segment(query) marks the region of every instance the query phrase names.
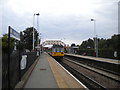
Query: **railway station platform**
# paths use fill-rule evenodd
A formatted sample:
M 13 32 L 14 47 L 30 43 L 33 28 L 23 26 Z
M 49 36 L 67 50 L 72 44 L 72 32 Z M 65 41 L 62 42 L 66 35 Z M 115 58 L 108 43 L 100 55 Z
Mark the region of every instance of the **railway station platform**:
M 50 56 L 46 53 L 44 53 L 39 57 L 40 58 L 36 60 L 32 67 L 32 69 L 28 76 L 27 77 L 29 78 L 26 78 L 28 79 L 21 81 L 25 83 L 20 85 L 23 85 L 20 87 L 25 88 L 78 88 L 87 90 L 86 89 L 88 88 L 85 86 L 79 81 L 71 74 L 65 69 L 56 61 Z M 18 86 L 20 86 L 19 84 Z
M 74 54 L 65 53 L 65 55 L 67 55 L 81 58 L 92 60 L 104 62 L 116 64 L 120 64 L 120 60 L 112 59 L 106 58 L 96 57 L 90 56 L 86 56 Z

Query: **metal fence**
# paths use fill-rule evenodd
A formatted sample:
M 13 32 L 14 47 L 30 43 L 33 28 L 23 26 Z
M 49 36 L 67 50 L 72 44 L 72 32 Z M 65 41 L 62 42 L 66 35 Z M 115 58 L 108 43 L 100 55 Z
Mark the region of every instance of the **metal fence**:
M 11 89 L 15 87 L 18 82 L 19 82 L 21 78 L 26 72 L 29 68 L 34 62 L 37 58 L 38 56 L 37 57 L 37 52 L 20 52 L 17 50 L 15 51 L 13 51 L 10 55 L 10 61 L 8 64 L 8 54 L 3 52 L 2 55 L 2 89 L 11 88 Z M 26 59 L 27 64 L 26 62 L 26 68 L 22 70 L 21 69 L 20 70 L 21 66 L 20 67 L 21 63 L 20 61 L 22 60 L 22 56 L 25 55 L 27 56 Z M 10 70 L 8 74 L 8 67 L 9 65 L 9 70 Z
M 26 68 L 22 70 L 21 71 L 21 78 L 29 68 L 34 62 L 37 58 L 37 52 L 25 52 L 20 54 L 22 55 L 20 56 L 25 55 L 27 55 L 27 61 Z M 21 58 L 22 58 L 23 57 L 21 57 Z

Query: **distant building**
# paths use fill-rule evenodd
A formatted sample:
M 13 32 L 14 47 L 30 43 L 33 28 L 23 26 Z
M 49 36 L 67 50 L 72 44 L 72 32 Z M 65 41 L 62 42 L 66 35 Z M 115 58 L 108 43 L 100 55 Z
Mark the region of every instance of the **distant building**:
M 65 43 L 60 40 L 47 40 L 41 44 L 43 45 L 41 46 L 50 45 L 56 44 L 65 46 Z
M 74 47 L 71 47 L 71 52 L 76 54 L 78 49 L 80 48 L 76 46 L 72 46 Z

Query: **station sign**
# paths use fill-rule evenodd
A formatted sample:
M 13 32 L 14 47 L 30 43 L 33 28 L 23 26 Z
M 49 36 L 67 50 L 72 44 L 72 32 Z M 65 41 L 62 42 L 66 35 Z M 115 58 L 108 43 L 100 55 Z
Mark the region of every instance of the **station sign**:
M 20 41 L 20 33 L 17 32 L 17 31 L 10 27 L 10 37 L 12 37 Z

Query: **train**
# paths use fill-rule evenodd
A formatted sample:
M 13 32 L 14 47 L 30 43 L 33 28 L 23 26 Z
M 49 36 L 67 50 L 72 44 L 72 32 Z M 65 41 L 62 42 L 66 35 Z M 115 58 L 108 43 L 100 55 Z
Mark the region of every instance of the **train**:
M 49 47 L 48 52 L 52 57 L 57 58 L 63 58 L 64 56 L 64 46 L 63 45 L 59 45 L 55 44 L 50 48 Z

